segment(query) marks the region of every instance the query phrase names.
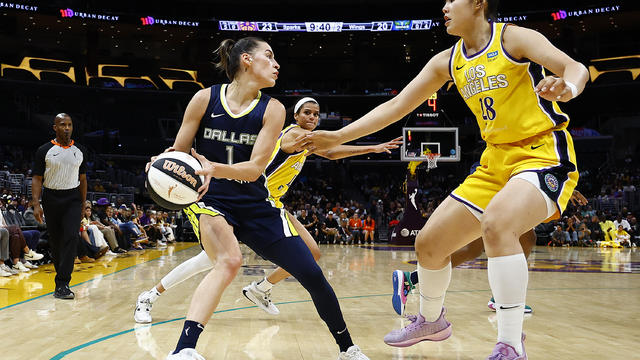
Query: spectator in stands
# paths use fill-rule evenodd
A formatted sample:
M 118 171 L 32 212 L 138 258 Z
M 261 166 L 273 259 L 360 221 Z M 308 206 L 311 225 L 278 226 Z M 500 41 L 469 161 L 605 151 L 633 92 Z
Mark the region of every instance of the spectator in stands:
M 308 224 L 306 225 L 305 226 L 309 232 L 312 236 L 319 244 L 324 242 L 325 238 L 324 234 L 321 230 L 323 224 L 320 221 L 318 217 L 317 213 L 313 212 L 311 214 L 311 218 Z
M 169 220 L 168 213 L 161 211 L 157 211 L 156 216 L 155 214 L 154 220 L 160 227 L 161 230 L 164 237 L 165 245 L 167 241 L 168 242 L 175 242 L 175 234 L 174 230 L 175 226 L 170 222 L 166 222 Z
M 600 241 L 604 241 L 604 233 L 599 223 L 599 218 L 595 215 L 591 217 L 591 221 L 586 224 L 588 229 L 590 230 L 590 237 L 593 241 L 597 242 Z
M 632 216 L 630 222 L 629 220 L 631 229 L 627 232 L 630 234 L 632 246 L 636 246 L 640 241 L 640 226 L 637 221 L 636 217 Z
M 357 241 L 358 245 L 362 243 L 362 231 L 363 225 L 358 213 L 360 211 L 356 210 L 356 211 L 353 215 L 349 221 L 350 240 L 353 244 Z
M 23 216 L 25 223 L 27 226 L 36 227 L 38 231 L 42 231 L 46 230 L 46 223 L 39 223 L 35 217 L 34 213 L 33 200 L 29 200 L 28 203 L 26 210 L 24 212 Z
M 328 211 L 326 219 L 324 223 L 325 227 L 322 230 L 328 242 L 332 242 L 334 245 L 338 241 L 340 236 L 339 233 L 339 229 L 340 227 L 337 221 L 334 217 L 333 211 Z
M 5 222 L 2 212 L 0 212 L 0 228 L 6 229 L 9 234 L 10 259 L 9 264 L 4 263 L 17 271 L 27 272 L 30 269 L 34 269 L 38 267 L 30 262 L 42 259 L 43 255 L 36 252 L 29 248 L 23 233 L 19 226 L 15 225 L 10 225 Z M 24 262 L 20 261 L 21 256 L 24 251 Z
M 297 219 L 308 231 L 310 227 L 311 220 L 307 213 L 306 209 L 302 209 L 300 210 L 300 214 L 297 218 Z
M 108 203 L 107 198 L 100 198 L 96 203 L 96 212 L 93 208 L 89 207 L 89 225 L 93 225 L 101 232 L 103 236 L 106 240 L 111 250 L 114 254 L 127 252 L 120 247 L 120 243 L 118 240 L 118 236 L 116 232 L 112 226 L 103 222 L 105 216 L 104 214 L 100 215 L 100 206 L 105 207 Z
M 555 229 L 550 235 L 551 240 L 548 244 L 548 246 L 563 246 L 564 243 L 566 239 L 565 233 L 560 224 L 556 225 Z
M 109 248 L 104 236 L 96 224 L 92 224 L 92 220 L 91 216 L 92 212 L 91 203 L 90 201 L 86 201 L 84 207 L 84 215 L 81 221 L 82 226 L 87 233 L 90 239 L 90 243 L 101 251 L 101 250 L 105 249 L 105 253 Z
M 600 223 L 600 226 L 603 233 L 604 239 L 604 241 L 609 242 L 613 241 L 615 238 L 615 230 L 614 223 L 608 218 L 604 215 L 603 219 Z
M 615 233 L 615 241 L 619 243 L 621 245 L 627 247 L 631 247 L 630 236 L 625 230 L 622 224 L 619 224 L 617 230 Z
M 10 245 L 9 232 L 5 227 L 0 227 L 0 276 L 5 277 L 13 275 L 18 274 L 18 271 L 9 267 L 6 262 L 10 261 Z
M 620 225 L 622 225 L 624 230 L 627 231 L 631 229 L 631 227 L 628 221 L 624 218 L 623 218 L 621 214 L 616 215 L 616 219 L 613 223 L 615 229 L 618 229 Z
M 581 222 L 578 228 L 577 234 L 578 238 L 578 245 L 581 246 L 591 246 L 592 242 L 590 237 L 591 233 L 591 232 L 584 222 Z
M 350 240 L 353 240 L 351 236 L 351 233 L 349 227 L 349 218 L 347 218 L 347 216 L 346 212 L 341 212 L 339 216 L 339 230 L 340 242 L 341 244 L 346 243 L 348 244 Z
M 363 224 L 363 230 L 364 238 L 363 242 L 366 244 L 367 243 L 367 239 L 369 239 L 371 245 L 372 244 L 374 243 L 375 227 L 375 221 L 371 216 L 371 214 L 368 214 Z
M 110 205 L 110 204 L 106 198 L 99 198 L 96 203 L 96 210 L 95 215 L 100 222 L 105 226 L 112 229 L 117 241 L 118 246 L 114 253 L 126 253 L 126 251 L 129 247 L 129 242 L 125 238 L 124 234 L 117 224 L 115 224 L 110 220 L 110 216 L 107 215 L 108 212 L 107 209 L 111 210 L 111 215 L 113 210 Z
M 565 232 L 566 232 L 567 241 L 570 245 L 573 244 L 577 244 L 578 240 L 576 221 L 575 215 L 567 218 L 566 224 L 566 228 Z

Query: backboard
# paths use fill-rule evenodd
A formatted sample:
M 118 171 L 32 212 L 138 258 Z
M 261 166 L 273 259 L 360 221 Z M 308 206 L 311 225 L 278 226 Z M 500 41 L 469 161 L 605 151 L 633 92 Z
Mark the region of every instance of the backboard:
M 458 138 L 458 128 L 454 127 L 445 128 L 443 127 L 405 127 L 403 130 L 403 144 L 401 148 L 401 161 L 427 161 L 426 153 L 440 153 L 441 155 L 437 162 L 459 162 L 461 154 Z

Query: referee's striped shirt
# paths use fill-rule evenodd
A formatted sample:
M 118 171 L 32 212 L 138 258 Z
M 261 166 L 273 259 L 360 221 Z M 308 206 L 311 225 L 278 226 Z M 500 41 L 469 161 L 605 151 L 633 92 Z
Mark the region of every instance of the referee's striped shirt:
M 43 186 L 48 189 L 57 190 L 67 190 L 79 187 L 79 174 L 86 174 L 86 150 L 81 145 L 77 144 L 72 140 L 68 146 L 63 146 L 55 141 L 54 139 L 40 147 L 36 153 L 34 166 L 32 174 L 35 175 L 43 176 Z

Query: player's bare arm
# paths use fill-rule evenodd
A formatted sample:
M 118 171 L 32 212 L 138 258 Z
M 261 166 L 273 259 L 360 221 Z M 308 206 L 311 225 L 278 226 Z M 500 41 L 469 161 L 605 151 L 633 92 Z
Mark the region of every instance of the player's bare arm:
M 398 137 L 390 141 L 374 145 L 339 145 L 327 150 L 322 150 L 314 152 L 315 154 L 331 160 L 335 160 L 370 153 L 383 153 L 381 152 L 391 153 L 391 150 L 399 147 L 402 143 L 402 137 Z
M 536 91 L 543 98 L 550 101 L 560 101 L 565 102 L 570 100 L 582 92 L 589 77 L 588 71 L 585 66 L 574 60 L 565 53 L 554 46 L 546 37 L 534 30 L 526 28 L 510 25 L 505 30 L 503 38 L 505 50 L 517 59 L 529 59 L 556 74 L 556 76 L 547 76 L 536 85 Z M 575 95 L 571 91 L 571 85 L 567 85 L 566 80 L 577 87 Z

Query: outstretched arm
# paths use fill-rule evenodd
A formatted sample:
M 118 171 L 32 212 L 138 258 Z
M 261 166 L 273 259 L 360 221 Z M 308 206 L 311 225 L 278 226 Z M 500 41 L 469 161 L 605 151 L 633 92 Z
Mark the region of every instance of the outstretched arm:
M 402 136 L 387 142 L 375 145 L 339 145 L 328 150 L 320 150 L 313 153 L 331 160 L 335 160 L 360 155 L 370 153 L 380 153 L 384 152 L 391 153 L 390 149 L 397 149 L 402 143 Z
M 425 66 L 419 74 L 394 98 L 378 106 L 358 120 L 337 131 L 316 131 L 306 136 L 304 145 L 310 150 L 314 151 L 328 149 L 347 142 L 375 132 L 401 119 L 423 103 L 445 83 L 450 78 L 448 64 L 452 49 L 447 49 L 434 56 Z

